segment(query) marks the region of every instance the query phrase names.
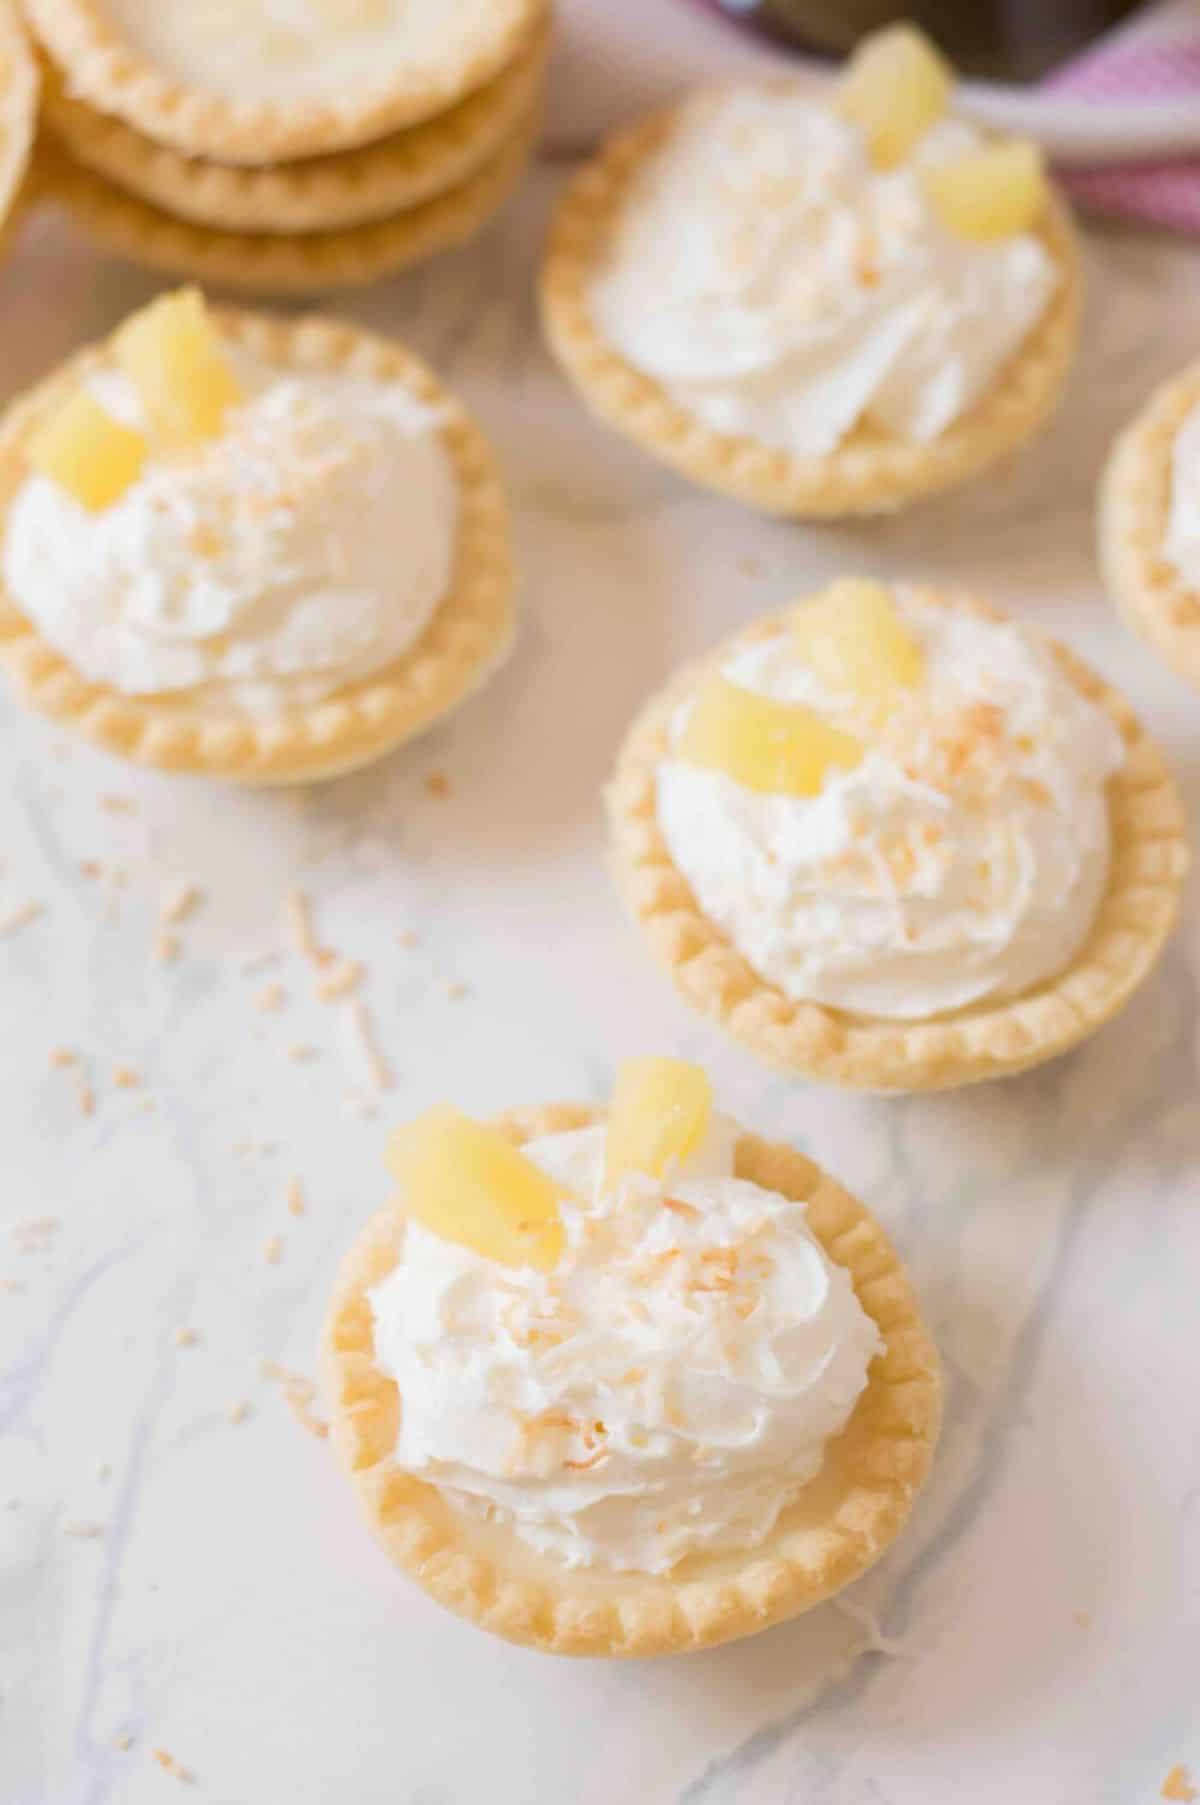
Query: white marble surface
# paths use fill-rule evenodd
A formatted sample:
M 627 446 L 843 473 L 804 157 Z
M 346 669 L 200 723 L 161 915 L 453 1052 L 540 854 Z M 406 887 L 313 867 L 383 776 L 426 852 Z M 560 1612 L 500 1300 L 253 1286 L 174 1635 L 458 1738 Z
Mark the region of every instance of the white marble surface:
M 301 795 L 247 794 L 125 771 L 0 702 L 0 924 L 30 898 L 45 912 L 0 940 L 0 1793 L 5 1805 L 150 1805 L 173 1794 L 151 1751 L 169 1750 L 212 1805 L 608 1805 L 614 1795 L 649 1805 L 1144 1805 L 1180 1760 L 1200 1775 L 1200 1437 L 1196 1428 L 1199 1119 L 1194 906 L 1163 969 L 1121 1021 L 1072 1058 L 1028 1078 L 931 1100 L 858 1099 L 780 1080 L 682 1010 L 621 917 L 605 876 L 598 794 L 620 732 L 643 693 L 686 652 L 828 574 L 846 569 L 962 580 L 1063 635 L 1126 687 L 1160 732 L 1195 808 L 1200 796 L 1197 701 L 1114 623 L 1098 589 L 1091 548 L 1092 490 L 1106 440 L 1155 379 L 1200 347 L 1200 257 L 1132 238 L 1094 243 L 1087 351 L 1060 424 L 1010 471 L 888 524 L 812 529 L 767 523 L 684 487 L 589 424 L 540 349 L 528 276 L 554 178 L 544 173 L 478 246 L 356 300 L 347 312 L 410 336 L 479 410 L 510 475 L 526 574 L 524 634 L 510 668 L 450 725 L 374 771 Z M 260 1362 L 307 1371 L 333 1261 L 387 1189 L 380 1156 L 386 1124 L 444 1095 L 478 1111 L 543 1097 L 603 1097 L 617 1057 L 652 1048 L 703 1058 L 747 1125 L 806 1144 L 875 1206 L 907 1250 L 946 1358 L 950 1417 L 935 1480 L 907 1540 L 839 1606 L 725 1651 L 655 1664 L 562 1663 L 510 1648 L 443 1614 L 378 1556 L 323 1443 L 302 1433 Z M 46 222 L 0 274 L 5 389 L 14 389 L 150 292 L 150 281 L 89 256 Z M 369 968 L 365 993 L 395 1086 L 363 1115 L 367 1087 L 339 1006 L 314 1001 L 309 971 L 284 948 L 283 896 L 294 883 L 311 892 L 320 936 Z M 173 965 L 152 958 L 159 905 L 179 879 L 204 888 Z M 82 1113 L 76 1072 L 50 1064 L 60 1046 L 79 1049 L 97 1106 Z M 32 1253 L 9 1230 L 48 1215 L 61 1225 Z M 307 1215 L 286 1211 L 289 1175 L 304 1177 Z M 287 992 L 275 1014 L 255 1006 L 272 982 Z M 144 1076 L 142 1089 L 117 1088 L 120 1062 Z M 432 770 L 449 775 L 447 799 L 426 792 Z

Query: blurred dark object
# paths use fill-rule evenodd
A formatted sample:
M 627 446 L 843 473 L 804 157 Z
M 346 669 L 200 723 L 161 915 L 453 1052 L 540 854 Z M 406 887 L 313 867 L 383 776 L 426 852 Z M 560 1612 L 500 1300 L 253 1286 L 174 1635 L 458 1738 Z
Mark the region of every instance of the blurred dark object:
M 883 0 L 713 0 L 720 10 L 775 39 L 806 51 L 845 56 L 866 33 L 901 19 L 921 25 L 962 73 L 990 78 L 1028 80 L 1039 77 L 1085 47 L 1114 24 L 1137 11 L 1142 0 L 960 0 L 910 0 L 906 5 L 892 5 Z

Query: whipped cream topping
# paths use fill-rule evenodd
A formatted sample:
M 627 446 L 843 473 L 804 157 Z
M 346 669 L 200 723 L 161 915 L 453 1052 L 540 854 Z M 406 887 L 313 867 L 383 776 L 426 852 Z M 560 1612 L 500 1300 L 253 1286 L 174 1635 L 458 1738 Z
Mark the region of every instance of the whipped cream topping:
M 279 374 L 238 359 L 247 399 L 228 413 L 222 435 L 176 455 L 151 455 L 140 477 L 106 511 L 91 513 L 52 479 L 28 474 L 11 502 L 3 548 L 3 577 L 13 602 L 85 677 L 133 696 L 185 691 L 195 705 L 254 710 L 314 701 L 392 661 L 417 639 L 451 583 L 459 499 L 454 472 L 439 436 L 437 415 L 399 385 L 343 375 Z M 132 426 L 143 426 L 136 389 L 119 371 L 100 371 L 87 384 L 109 413 Z
M 1168 518 L 1162 553 L 1187 588 L 1200 592 L 1200 404 L 1189 412 L 1175 437 L 1172 455 L 1172 470 Z
M 1107 714 L 1077 691 L 1047 650 L 1009 624 L 913 602 L 901 588 L 894 593 L 905 627 L 922 646 L 927 667 L 922 685 L 901 693 L 883 732 L 864 730 L 851 700 L 826 688 L 784 632 L 739 650 L 723 668 L 729 681 L 780 701 L 804 703 L 862 739 L 867 751 L 855 770 L 832 768 L 815 798 L 752 792 L 725 774 L 668 757 L 657 772 L 657 816 L 670 856 L 691 886 L 699 904 L 761 975 L 795 998 L 871 1015 L 916 1020 L 979 1001 L 1013 996 L 1065 969 L 1086 939 L 1107 882 L 1112 841 L 1105 785 L 1125 756 L 1119 732 Z M 677 740 L 691 705 L 684 703 L 672 726 Z
M 1052 257 L 1033 234 L 990 243 L 960 240 L 940 223 L 923 194 L 920 171 L 976 148 L 980 137 L 967 123 L 944 119 L 923 136 L 909 162 L 886 174 L 873 170 L 859 129 L 784 86 L 751 86 L 702 95 L 686 106 L 668 143 L 636 177 L 588 296 L 597 324 L 628 361 L 663 384 L 680 406 L 719 432 L 746 437 L 796 455 L 827 455 L 861 422 L 917 444 L 930 443 L 981 396 L 1042 315 L 1058 281 Z
M 402 1404 L 394 1462 L 438 1487 L 454 1505 L 508 1525 L 532 1547 L 576 1565 L 661 1573 L 692 1552 L 751 1547 L 767 1536 L 782 1510 L 821 1467 L 825 1443 L 845 1426 L 882 1344 L 845 1271 L 828 1260 L 806 1225 L 804 1207 L 732 1175 L 736 1127 L 718 1117 L 703 1146 L 665 1183 L 631 1176 L 612 1194 L 602 1194 L 604 1126 L 531 1140 L 523 1152 L 571 1190 L 561 1207 L 567 1245 L 558 1268 L 550 1275 L 501 1267 L 408 1222 L 395 1269 L 371 1294 L 376 1364 L 398 1384 Z

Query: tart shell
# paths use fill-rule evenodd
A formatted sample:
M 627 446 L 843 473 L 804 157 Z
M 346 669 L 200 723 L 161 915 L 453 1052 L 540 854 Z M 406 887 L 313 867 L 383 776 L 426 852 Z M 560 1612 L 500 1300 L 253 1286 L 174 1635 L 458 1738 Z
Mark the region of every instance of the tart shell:
M 1108 885 L 1088 940 L 1066 971 L 1010 1000 L 984 1001 L 916 1023 L 851 1013 L 795 998 L 761 976 L 705 912 L 668 852 L 656 820 L 656 772 L 668 751 L 671 719 L 682 702 L 741 645 L 787 630 L 788 613 L 766 618 L 681 671 L 647 706 L 627 735 L 607 797 L 615 878 L 624 902 L 683 997 L 769 1063 L 815 1079 L 868 1090 L 917 1091 L 944 1089 L 1018 1072 L 1066 1052 L 1118 1013 L 1157 961 L 1178 914 L 1188 856 L 1182 804 L 1162 758 L 1125 701 L 1061 644 L 1045 641 L 1075 688 L 1107 711 L 1121 733 L 1127 757 L 1108 785 L 1113 852 Z M 968 596 L 910 587 L 908 591 L 920 604 L 965 608 L 993 620 L 996 613 Z
M 1033 437 L 1056 408 L 1077 344 L 1082 281 L 1078 251 L 1067 205 L 1055 195 L 1036 231 L 1059 270 L 1059 286 L 1039 322 L 980 399 L 929 445 L 914 444 L 861 425 L 827 456 L 799 456 L 752 439 L 719 433 L 673 399 L 666 387 L 628 362 L 594 322 L 587 293 L 622 207 L 643 167 L 659 153 L 675 128 L 681 109 L 673 106 L 617 134 L 568 186 L 552 224 L 540 279 L 541 312 L 550 348 L 595 415 L 682 475 L 764 512 L 796 517 L 829 517 L 887 512 L 965 481 Z
M 368 763 L 413 737 L 469 696 L 500 663 L 512 640 L 514 574 L 508 509 L 490 449 L 467 413 L 420 360 L 396 343 L 343 323 L 316 317 L 290 320 L 218 309 L 214 315 L 227 338 L 270 366 L 401 382 L 417 397 L 440 410 L 442 442 L 456 474 L 460 507 L 457 551 L 451 585 L 415 645 L 392 664 L 312 705 L 281 707 L 275 714 L 202 710 L 180 693 L 143 699 L 88 681 L 44 638 L 0 587 L 0 662 L 26 704 L 78 731 L 109 752 L 143 765 L 259 785 L 328 778 Z M 15 492 L 27 474 L 26 447 L 43 418 L 109 355 L 102 344 L 82 351 L 7 411 L 0 423 L 0 536 Z
M 401 1403 L 396 1387 L 374 1364 L 369 1292 L 395 1265 L 404 1217 L 395 1209 L 376 1216 L 353 1246 L 339 1274 L 323 1336 L 322 1367 L 334 1446 L 385 1553 L 441 1603 L 495 1634 L 554 1654 L 650 1656 L 702 1648 L 754 1633 L 810 1609 L 854 1580 L 881 1556 L 903 1527 L 930 1466 L 942 1416 L 939 1360 L 907 1275 L 882 1228 L 865 1208 L 815 1164 L 793 1149 L 743 1134 L 736 1152 L 737 1175 L 807 1204 L 807 1222 L 829 1256 L 848 1270 L 861 1305 L 877 1324 L 885 1343 L 847 1427 L 828 1443 L 822 1470 L 783 1515 L 766 1541 L 744 1554 L 690 1555 L 667 1575 L 573 1569 L 530 1548 L 507 1527 L 457 1513 L 432 1485 L 404 1473 L 391 1461 Z M 509 1114 L 498 1123 L 516 1142 L 590 1124 L 597 1112 L 577 1106 L 552 1106 Z

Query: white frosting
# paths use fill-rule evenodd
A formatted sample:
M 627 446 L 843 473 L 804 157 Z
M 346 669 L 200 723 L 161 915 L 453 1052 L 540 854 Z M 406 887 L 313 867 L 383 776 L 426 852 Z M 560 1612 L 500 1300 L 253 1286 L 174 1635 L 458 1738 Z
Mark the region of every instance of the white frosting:
M 239 362 L 248 400 L 227 415 L 223 435 L 179 456 L 150 456 L 140 478 L 103 512 L 91 513 L 53 480 L 35 473 L 24 479 L 10 507 L 3 549 L 3 580 L 14 603 L 84 676 L 132 696 L 184 691 L 199 705 L 255 709 L 315 700 L 387 664 L 415 642 L 449 585 L 453 567 L 458 499 L 454 473 L 437 431 L 437 417 L 399 385 L 345 376 L 273 374 Z M 108 411 L 128 424 L 141 425 L 136 391 L 121 374 L 108 371 L 88 384 Z
M 1053 260 L 1031 234 L 991 243 L 963 241 L 941 225 L 925 199 L 919 177 L 921 166 L 954 158 L 979 143 L 974 130 L 960 121 L 942 121 L 923 137 L 911 161 L 886 174 L 872 169 L 859 129 L 785 87 L 746 87 L 705 95 L 689 105 L 669 142 L 636 179 L 589 293 L 599 327 L 631 363 L 661 382 L 681 406 L 717 431 L 747 437 L 797 455 L 827 455 L 861 420 L 914 443 L 931 442 L 980 397 L 1041 316 L 1057 283 Z
M 1172 459 L 1172 474 L 1168 521 L 1163 547 L 1164 556 L 1187 588 L 1200 592 L 1200 406 L 1196 406 L 1186 417 L 1175 438 Z
M 783 701 L 805 703 L 862 738 L 868 750 L 855 770 L 831 769 L 816 798 L 752 792 L 725 774 L 669 758 L 657 770 L 657 813 L 665 844 L 704 909 L 763 976 L 795 998 L 897 1019 L 920 1019 L 986 998 L 1011 997 L 1065 969 L 1085 940 L 1107 882 L 1111 844 L 1106 782 L 1124 759 L 1120 735 L 1107 713 L 1077 692 L 1050 654 L 1010 625 L 905 601 L 903 589 L 896 595 L 905 624 L 925 650 L 926 680 L 903 695 L 882 736 L 863 732 L 850 701 L 827 690 L 784 633 L 740 650 L 724 668 L 730 682 Z M 687 719 L 686 704 L 673 723 L 676 737 Z
M 668 1185 L 631 1177 L 615 1195 L 599 1195 L 606 1131 L 600 1127 L 533 1140 L 523 1151 L 572 1191 L 561 1207 L 568 1246 L 553 1275 L 500 1267 L 409 1222 L 396 1268 L 371 1294 L 377 1365 L 397 1381 L 402 1403 L 395 1462 L 439 1487 L 454 1504 L 504 1522 L 533 1547 L 579 1565 L 659 1572 L 696 1550 L 748 1548 L 765 1538 L 785 1505 L 822 1465 L 824 1444 L 845 1426 L 881 1343 L 844 1270 L 830 1262 L 807 1228 L 803 1207 L 733 1176 L 734 1125 L 718 1119 L 706 1143 Z

